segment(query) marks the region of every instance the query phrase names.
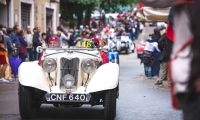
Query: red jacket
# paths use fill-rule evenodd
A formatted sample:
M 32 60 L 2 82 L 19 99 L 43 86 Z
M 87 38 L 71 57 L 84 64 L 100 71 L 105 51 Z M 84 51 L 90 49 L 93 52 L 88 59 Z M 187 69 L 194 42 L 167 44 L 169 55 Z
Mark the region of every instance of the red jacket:
M 19 36 L 18 39 L 19 37 L 20 45 L 20 49 L 19 53 L 21 53 L 25 54 L 27 51 L 27 42 L 23 37 Z
M 102 51 L 100 51 L 101 58 L 103 59 L 103 64 L 109 63 L 109 61 L 108 57 L 106 53 Z

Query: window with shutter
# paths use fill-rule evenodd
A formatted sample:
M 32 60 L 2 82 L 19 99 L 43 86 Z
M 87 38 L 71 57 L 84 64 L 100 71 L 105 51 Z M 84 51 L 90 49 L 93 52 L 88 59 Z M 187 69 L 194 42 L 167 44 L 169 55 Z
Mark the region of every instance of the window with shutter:
M 31 5 L 29 4 L 21 3 L 21 28 L 25 30 L 27 25 L 30 25 L 30 13 Z
M 48 27 L 52 28 L 52 27 L 53 22 L 52 24 L 53 20 L 52 22 L 53 16 L 53 11 L 55 10 L 47 8 L 46 9 L 46 27 L 50 28 Z

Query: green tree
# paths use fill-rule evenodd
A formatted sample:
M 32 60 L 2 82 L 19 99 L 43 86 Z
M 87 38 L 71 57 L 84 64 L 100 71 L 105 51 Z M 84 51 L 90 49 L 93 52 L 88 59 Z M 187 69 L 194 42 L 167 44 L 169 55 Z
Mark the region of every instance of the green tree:
M 85 12 L 86 13 L 85 24 L 87 23 L 87 24 L 89 23 L 90 15 L 92 11 L 96 5 L 100 4 L 100 1 L 98 0 L 60 0 L 60 8 L 61 14 L 64 19 L 68 19 L 70 22 L 70 28 L 73 28 L 76 22 L 78 26 L 82 24 L 83 20 L 83 12 Z M 77 16 L 77 20 L 74 20 L 73 15 L 76 15 Z
M 100 5 L 101 8 L 107 11 L 109 11 L 110 8 L 112 8 L 116 11 L 118 11 L 118 5 L 129 5 L 135 3 L 137 3 L 137 0 L 60 0 L 60 11 L 62 16 L 65 20 L 68 19 L 70 23 L 70 28 L 74 28 L 76 22 L 78 27 L 80 25 L 83 23 L 83 12 L 85 12 L 85 18 L 84 25 L 89 24 L 89 22 L 91 15 L 93 9 L 98 5 Z M 76 21 L 73 17 L 73 15 L 75 15 L 77 16 L 77 20 Z

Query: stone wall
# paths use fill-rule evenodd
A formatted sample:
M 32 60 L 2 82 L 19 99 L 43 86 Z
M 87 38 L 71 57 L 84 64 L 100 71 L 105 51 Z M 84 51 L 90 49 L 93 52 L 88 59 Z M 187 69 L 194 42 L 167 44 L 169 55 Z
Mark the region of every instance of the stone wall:
M 41 27 L 41 31 L 45 33 L 48 26 L 46 26 L 46 9 L 47 7 L 50 8 L 54 9 L 55 12 L 54 13 L 53 18 L 54 16 L 53 20 L 54 18 L 53 25 L 53 29 L 56 30 L 56 28 L 55 27 L 59 25 L 59 17 L 58 17 L 60 9 L 59 5 L 59 1 L 58 3 L 50 3 L 50 0 L 33 0 L 34 3 L 33 8 L 34 6 L 33 13 L 33 17 L 31 21 L 32 23 L 32 27 L 38 27 L 37 26 Z M 14 4 L 13 2 L 14 13 L 13 11 L 14 20 L 13 21 L 15 25 L 20 25 L 21 20 L 20 15 L 21 10 L 20 8 L 21 4 L 20 6 L 20 1 L 25 2 L 30 2 L 30 0 L 13 0 Z M 34 28 L 30 28 L 32 29 Z

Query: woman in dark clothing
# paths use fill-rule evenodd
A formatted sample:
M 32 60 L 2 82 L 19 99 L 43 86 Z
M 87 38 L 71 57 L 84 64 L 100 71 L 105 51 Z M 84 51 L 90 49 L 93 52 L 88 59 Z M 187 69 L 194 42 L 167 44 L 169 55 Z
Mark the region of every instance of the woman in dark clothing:
M 135 32 L 134 36 L 135 34 L 135 39 L 138 39 L 139 34 L 140 30 L 140 27 L 139 20 L 136 20 L 135 27 Z
M 45 43 L 47 44 L 49 39 L 52 35 L 51 32 L 51 28 L 48 28 L 47 31 L 46 35 L 47 33 L 47 39 L 46 37 Z
M 159 76 L 160 64 L 159 60 L 160 52 L 156 50 L 154 50 L 153 54 L 154 60 L 154 64 L 152 68 L 152 76 L 157 77 Z M 148 40 L 148 42 L 151 42 L 149 43 L 154 42 L 158 42 L 158 40 L 159 40 L 161 36 L 160 32 L 161 31 L 157 28 L 154 29 L 154 34 L 152 36 L 152 40 Z
M 127 25 L 126 23 L 125 30 L 127 34 L 127 37 L 128 35 L 130 39 L 133 40 L 132 33 L 132 29 L 129 23 Z
M 13 51 L 15 46 L 12 45 L 14 45 L 13 42 L 12 36 L 13 30 L 12 28 L 8 28 L 7 31 L 7 35 L 10 39 L 10 43 L 12 44 L 8 47 L 8 57 L 10 60 L 13 56 L 11 55 L 13 55 Z
M 160 52 L 159 53 L 156 49 L 153 53 L 154 61 L 155 59 L 154 64 L 152 70 L 152 76 L 157 77 L 159 76 L 160 64 L 159 60 Z
M 20 47 L 19 56 L 22 60 L 22 62 L 24 62 L 26 58 L 27 48 L 26 49 L 27 45 L 27 42 L 24 37 L 24 30 L 20 30 L 17 34 L 20 42 Z

